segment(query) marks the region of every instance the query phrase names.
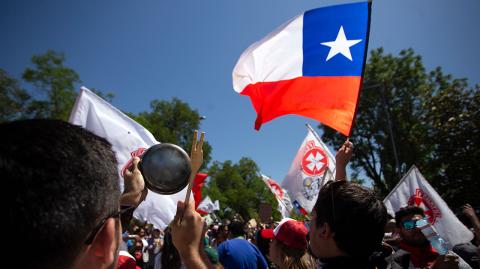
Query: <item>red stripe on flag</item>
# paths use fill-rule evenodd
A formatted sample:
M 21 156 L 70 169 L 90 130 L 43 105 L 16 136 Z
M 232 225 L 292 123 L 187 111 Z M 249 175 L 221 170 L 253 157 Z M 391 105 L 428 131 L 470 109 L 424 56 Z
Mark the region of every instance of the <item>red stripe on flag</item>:
M 202 173 L 197 173 L 195 177 L 194 182 L 192 188 L 195 204 L 195 208 L 197 208 L 200 203 L 202 199 L 202 187 L 203 189 L 205 179 L 208 177 L 208 174 Z
M 309 215 L 307 211 L 302 207 L 300 207 L 299 210 L 299 212 L 305 216 L 308 216 Z
M 328 76 L 323 77 L 300 77 L 295 79 L 272 82 L 262 82 L 248 85 L 240 94 L 249 96 L 257 113 L 257 118 L 255 124 L 255 129 L 259 130 L 262 124 L 272 120 L 280 116 L 288 114 L 294 114 L 311 118 L 316 120 L 346 135 L 350 133 L 358 98 L 358 94 L 360 87 L 361 77 L 353 76 Z
M 201 215 L 208 215 L 209 213 L 197 208 L 196 211 Z

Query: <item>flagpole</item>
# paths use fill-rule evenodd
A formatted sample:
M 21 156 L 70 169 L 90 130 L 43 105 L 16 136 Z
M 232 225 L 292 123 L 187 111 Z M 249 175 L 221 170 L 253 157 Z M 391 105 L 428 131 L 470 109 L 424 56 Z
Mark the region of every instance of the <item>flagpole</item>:
M 367 57 L 368 53 L 369 35 L 370 31 L 371 18 L 372 0 L 368 0 L 368 18 L 367 29 L 364 52 L 363 62 L 361 75 L 359 89 L 357 95 L 357 99 L 354 112 L 352 119 L 352 124 L 350 128 L 349 132 L 347 136 L 347 140 L 352 135 L 353 129 L 358 108 L 359 105 L 360 93 L 362 89 L 363 81 L 365 72 L 366 62 Z
M 316 133 L 311 125 L 307 123 L 304 124 L 307 126 L 307 127 L 314 135 L 317 139 L 318 140 L 320 141 L 320 138 L 317 133 Z
M 395 175 L 398 176 L 400 172 L 400 165 L 398 157 L 397 150 L 394 137 L 393 134 L 392 122 L 390 114 L 390 110 L 388 105 L 387 102 L 387 96 L 386 94 L 387 88 L 385 80 L 383 83 L 382 100 L 383 108 L 385 112 L 388 128 L 390 134 L 390 138 L 392 146 L 394 156 L 395 160 Z
M 323 144 L 324 145 L 321 145 L 326 147 L 326 146 L 318 135 L 310 124 L 307 123 L 305 124 L 307 127 L 312 133 L 319 142 Z M 335 156 L 331 155 L 329 157 L 335 161 Z M 327 153 L 328 155 L 328 152 Z
M 387 201 L 388 199 L 399 187 L 404 180 L 416 166 L 414 165 L 412 165 L 410 169 L 405 173 L 401 179 L 388 195 L 384 198 L 383 202 L 385 203 L 386 199 Z

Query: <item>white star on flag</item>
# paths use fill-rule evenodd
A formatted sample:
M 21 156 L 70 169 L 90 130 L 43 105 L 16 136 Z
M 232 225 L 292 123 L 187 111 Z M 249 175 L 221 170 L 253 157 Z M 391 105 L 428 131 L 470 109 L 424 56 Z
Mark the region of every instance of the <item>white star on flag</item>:
M 328 55 L 326 59 L 326 61 L 330 60 L 331 58 L 340 53 L 350 60 L 351 61 L 353 61 L 351 56 L 350 47 L 362 41 L 361 39 L 355 40 L 347 40 L 343 27 L 344 26 L 341 26 L 338 33 L 335 41 L 325 42 L 324 42 L 320 44 L 326 46 L 330 47 L 330 50 Z
M 322 155 L 318 153 L 313 156 L 313 153 L 309 153 L 311 154 L 307 157 L 308 162 L 309 160 L 310 162 L 307 166 L 310 171 L 319 171 L 323 166 L 323 162 L 321 162 L 323 158 L 323 156 Z M 317 168 L 316 169 L 316 170 L 313 169 Z

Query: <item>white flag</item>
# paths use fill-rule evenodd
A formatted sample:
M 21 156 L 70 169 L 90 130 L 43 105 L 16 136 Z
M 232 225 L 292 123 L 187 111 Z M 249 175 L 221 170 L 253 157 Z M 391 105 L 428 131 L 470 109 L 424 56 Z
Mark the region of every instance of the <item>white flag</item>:
M 384 200 L 388 213 L 394 216 L 396 211 L 403 207 L 410 205 L 417 206 L 423 208 L 427 217 L 436 229 L 440 236 L 446 240 L 450 247 L 463 243 L 469 242 L 473 239 L 473 235 L 458 219 L 439 195 L 427 181 L 416 167 L 413 165 L 403 178 Z
M 290 213 L 293 208 L 292 205 L 291 201 L 286 191 L 280 187 L 280 186 L 277 182 L 270 178 L 262 174 L 262 178 L 265 183 L 269 188 L 274 195 L 278 203 L 278 210 L 281 214 L 282 215 L 282 219 L 290 217 Z
M 140 156 L 143 152 L 151 146 L 159 143 L 149 131 L 116 108 L 86 88 L 82 87 L 70 116 L 69 122 L 82 127 L 107 140 L 112 144 L 112 148 L 115 153 L 118 164 L 118 168 L 121 190 L 123 190 L 123 171 L 130 166 L 133 157 Z M 157 227 L 164 228 L 173 220 L 176 210 L 176 205 L 178 200 L 182 200 L 185 196 L 186 188 L 179 193 L 172 195 L 160 195 L 150 191 L 147 196 L 145 201 L 141 203 L 134 213 L 134 217 L 142 220 L 146 220 L 153 224 Z
M 200 203 L 197 208 L 197 210 L 202 211 L 209 214 L 215 211 L 217 206 L 217 204 L 219 208 L 218 200 L 215 202 L 218 204 L 213 203 L 210 197 L 208 196 L 206 196 Z
M 282 183 L 282 187 L 287 191 L 293 204 L 300 212 L 305 211 L 310 214 L 317 199 L 320 188 L 328 181 L 334 180 L 335 166 L 335 158 L 323 142 L 308 124 L 308 133 L 297 153 L 285 178 Z
M 215 200 L 217 201 L 214 201 L 214 210 L 220 210 L 219 200 Z

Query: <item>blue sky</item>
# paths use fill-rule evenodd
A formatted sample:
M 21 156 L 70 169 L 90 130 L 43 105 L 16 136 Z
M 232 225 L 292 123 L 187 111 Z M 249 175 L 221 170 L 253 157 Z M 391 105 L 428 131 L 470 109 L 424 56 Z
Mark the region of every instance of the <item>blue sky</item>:
M 162 1 L 158 0 L 130 1 L 99 1 L 89 0 L 79 1 L 47 0 L 39 1 L 8 0 L 0 2 L 0 67 L 16 78 L 20 78 L 22 72 L 30 63 L 30 57 L 50 49 L 66 53 L 66 65 L 78 72 L 85 86 L 116 94 L 112 104 L 125 111 L 136 112 L 148 110 L 150 100 L 179 97 L 208 118 L 202 122 L 202 130 L 207 132 L 206 138 L 213 145 L 213 159 L 221 161 L 230 160 L 237 161 L 243 156 L 254 158 L 264 173 L 279 181 L 283 179 L 307 131 L 304 124 L 318 125 L 314 121 L 295 116 L 286 116 L 265 124 L 259 133 L 253 129 L 255 113 L 247 97 L 240 96 L 232 89 L 231 72 L 242 51 L 287 20 L 308 9 L 352 1 L 252 0 L 208 0 Z M 397 1 L 373 1 L 369 49 L 384 47 L 386 52 L 396 54 L 402 49 L 412 47 L 422 58 L 428 70 L 438 66 L 457 77 L 467 77 L 471 84 L 480 83 L 480 56 L 478 49 L 480 42 L 480 0 L 451 1 L 447 0 Z

